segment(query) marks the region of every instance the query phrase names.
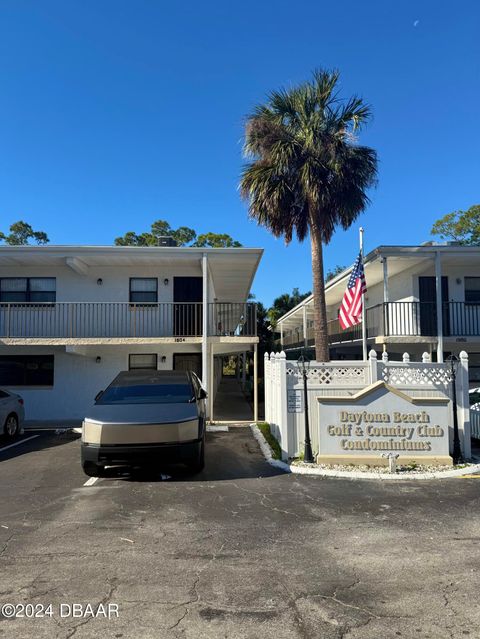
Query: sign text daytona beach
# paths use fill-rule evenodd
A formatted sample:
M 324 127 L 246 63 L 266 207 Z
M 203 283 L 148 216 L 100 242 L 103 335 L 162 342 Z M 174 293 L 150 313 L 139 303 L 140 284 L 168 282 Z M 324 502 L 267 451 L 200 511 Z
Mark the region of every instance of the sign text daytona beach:
M 444 437 L 446 430 L 437 424 L 431 424 L 430 415 L 425 411 L 414 413 L 404 413 L 399 411 L 376 413 L 365 411 L 357 412 L 339 411 L 339 425 L 329 425 L 327 431 L 330 436 L 340 438 L 340 447 L 343 451 L 360 450 L 375 451 L 431 451 L 432 445 L 430 438 L 439 437 Z M 406 424 L 415 424 L 411 426 Z
M 324 460 L 346 457 L 352 458 L 377 457 L 390 452 L 411 459 L 426 457 L 448 463 L 449 457 L 449 397 L 411 397 L 407 394 L 391 388 L 382 382 L 376 382 L 354 396 L 317 397 L 318 405 L 318 438 L 320 463 Z

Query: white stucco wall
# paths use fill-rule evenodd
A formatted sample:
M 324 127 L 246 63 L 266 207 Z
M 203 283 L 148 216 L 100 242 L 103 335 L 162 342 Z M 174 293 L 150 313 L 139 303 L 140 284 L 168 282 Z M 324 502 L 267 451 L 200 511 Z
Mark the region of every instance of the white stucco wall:
M 83 419 L 86 410 L 92 405 L 95 395 L 106 387 L 121 370 L 128 370 L 129 354 L 140 353 L 156 353 L 158 357 L 158 370 L 169 370 L 173 369 L 173 353 L 200 353 L 201 346 L 193 344 L 168 344 L 164 345 L 98 346 L 83 347 L 78 354 L 66 352 L 65 347 L 1 347 L 0 355 L 29 354 L 54 354 L 54 387 L 8 387 L 4 387 L 20 394 L 25 400 L 26 420 L 66 420 Z M 95 363 L 98 356 L 102 358 L 100 363 Z M 162 356 L 166 356 L 166 362 L 161 361 Z
M 56 302 L 129 302 L 129 281 L 131 277 L 158 277 L 158 302 L 173 302 L 174 276 L 194 276 L 201 277 L 202 273 L 200 263 L 197 267 L 179 264 L 159 267 L 141 266 L 90 267 L 87 275 L 79 274 L 67 266 L 41 267 L 4 267 L 0 268 L 0 277 L 56 277 Z M 211 277 L 209 277 L 209 301 L 213 301 L 215 294 Z M 163 283 L 166 277 L 169 281 L 167 286 Z M 97 284 L 97 279 L 102 279 L 102 285 Z

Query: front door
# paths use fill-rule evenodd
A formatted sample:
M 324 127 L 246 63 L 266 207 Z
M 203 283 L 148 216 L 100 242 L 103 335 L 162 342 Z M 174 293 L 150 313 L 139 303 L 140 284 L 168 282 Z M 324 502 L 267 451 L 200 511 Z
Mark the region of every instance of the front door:
M 423 336 L 433 336 L 437 334 L 436 295 L 436 278 L 432 276 L 419 277 L 420 324 L 420 334 Z M 441 280 L 442 296 L 443 330 L 444 335 L 448 335 L 450 330 L 448 308 L 445 304 L 448 300 L 448 277 L 442 276 Z
M 202 335 L 202 312 L 203 286 L 202 277 L 174 277 L 174 336 L 198 336 Z
M 202 379 L 202 355 L 199 353 L 184 353 L 178 354 L 178 353 L 173 355 L 173 369 L 179 371 L 192 371 L 197 374 L 198 378 Z

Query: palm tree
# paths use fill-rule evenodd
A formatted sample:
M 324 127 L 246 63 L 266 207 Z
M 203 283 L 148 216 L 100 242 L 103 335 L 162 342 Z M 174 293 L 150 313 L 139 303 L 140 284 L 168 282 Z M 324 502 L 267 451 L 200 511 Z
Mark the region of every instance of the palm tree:
M 241 194 L 249 203 L 249 216 L 268 229 L 277 237 L 284 236 L 287 245 L 291 240 L 294 232 L 301 243 L 310 233 L 314 300 L 314 329 L 317 361 L 329 361 L 326 308 L 324 288 L 323 245 L 329 243 L 336 228 L 348 229 L 370 202 L 366 190 L 375 183 L 377 172 L 377 156 L 374 149 L 356 144 L 355 134 L 371 117 L 370 107 L 356 96 L 346 100 L 339 99 L 337 87 L 340 73 L 320 70 L 314 72 L 312 80 L 289 90 L 274 91 L 269 96 L 266 104 L 259 105 L 247 119 L 244 152 L 251 160 L 243 169 L 240 186 Z

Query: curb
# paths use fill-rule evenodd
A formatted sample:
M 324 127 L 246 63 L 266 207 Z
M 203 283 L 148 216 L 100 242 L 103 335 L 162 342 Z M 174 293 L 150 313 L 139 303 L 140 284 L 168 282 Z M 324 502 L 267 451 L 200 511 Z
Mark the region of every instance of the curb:
M 431 472 L 411 474 L 397 474 L 351 471 L 339 471 L 327 469 L 305 467 L 293 465 L 273 458 L 271 448 L 256 424 L 250 424 L 253 435 L 259 444 L 261 450 L 266 460 L 271 466 L 282 469 L 287 473 L 316 476 L 331 477 L 350 479 L 377 479 L 394 481 L 403 480 L 423 480 L 455 478 L 480 473 L 480 464 L 473 464 L 466 468 L 459 469 L 448 471 Z

